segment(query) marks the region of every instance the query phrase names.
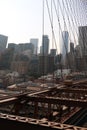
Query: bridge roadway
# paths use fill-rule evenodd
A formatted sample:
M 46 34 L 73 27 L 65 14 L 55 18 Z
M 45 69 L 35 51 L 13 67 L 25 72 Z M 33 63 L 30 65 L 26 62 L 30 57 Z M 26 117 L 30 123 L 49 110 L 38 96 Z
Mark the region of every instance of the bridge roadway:
M 87 89 L 81 89 L 64 87 L 60 87 L 56 88 L 53 88 L 51 91 L 50 89 L 37 92 L 32 91 L 21 93 L 22 92 L 16 93 L 9 93 L 9 91 L 5 93 L 6 92 L 0 92 L 0 104 L 1 106 L 7 104 L 5 105 L 12 103 L 14 103 L 19 100 L 19 101 L 24 100 L 28 100 L 26 101 L 33 102 L 31 101 L 39 103 L 55 104 L 64 105 L 72 107 L 80 107 L 84 108 L 83 107 L 87 108 L 87 99 L 79 99 L 78 96 L 76 100 L 74 97 L 70 98 L 71 97 L 66 98 L 68 97 L 63 97 L 55 96 L 55 93 L 62 93 L 62 92 L 64 93 L 81 94 L 79 93 L 83 94 L 83 98 L 85 93 L 86 96 L 87 94 Z M 15 124 L 18 124 L 14 127 L 17 128 L 22 128 L 23 126 L 23 124 L 26 128 L 26 130 L 28 129 L 31 128 L 37 128 L 38 130 L 41 129 L 45 128 L 45 129 L 49 130 L 49 128 L 53 130 L 55 129 L 64 130 L 87 130 L 87 128 L 82 128 L 69 125 L 62 124 L 53 122 L 43 121 L 35 119 L 31 119 L 29 118 L 16 116 L 12 115 L 0 114 L 0 121 L 2 125 L 3 128 L 3 130 L 6 125 L 3 124 L 7 124 L 7 128 L 13 128 Z M 52 96 L 52 93 L 54 93 L 54 96 Z M 40 95 L 45 95 L 43 96 Z M 27 127 L 28 125 L 28 128 Z
M 60 92 L 61 93 L 71 93 L 82 94 L 84 98 L 84 94 L 87 95 L 87 89 L 83 89 L 75 88 L 76 87 L 72 88 L 72 86 L 68 87 L 66 87 L 63 85 L 58 85 L 58 87 L 57 88 L 53 88 L 52 91 L 53 94 L 54 92 L 54 98 L 52 94 L 52 98 L 51 96 L 46 97 L 42 97 L 42 96 L 38 98 L 38 96 L 33 97 L 35 96 L 33 95 L 37 95 L 41 94 L 45 95 L 47 94 L 48 96 L 51 91 L 50 89 L 47 89 L 43 90 L 45 89 L 38 91 L 31 91 L 31 90 L 27 92 L 23 92 L 23 93 L 19 91 L 11 91 L 5 90 L 7 91 L 1 90 L 0 91 L 0 105 L 8 103 L 8 104 L 14 102 L 20 98 L 22 99 L 23 98 L 26 96 L 26 98 L 27 98 L 32 101 L 32 100 L 37 101 L 50 103 L 54 102 L 54 104 L 58 103 L 62 105 L 65 104 L 63 105 L 68 105 L 68 102 L 72 107 L 72 104 L 76 106 L 80 105 L 79 106 L 81 107 L 82 106 L 86 107 L 87 100 L 83 98 L 84 99 L 78 99 L 77 97 L 77 100 L 73 98 L 67 97 L 69 98 L 65 97 L 67 98 L 58 97 L 58 94 L 56 98 L 55 96 L 55 92 L 56 94 Z M 84 80 L 82 80 L 73 82 L 73 86 L 74 85 L 82 84 L 81 87 L 82 85 L 87 83 L 87 79 Z

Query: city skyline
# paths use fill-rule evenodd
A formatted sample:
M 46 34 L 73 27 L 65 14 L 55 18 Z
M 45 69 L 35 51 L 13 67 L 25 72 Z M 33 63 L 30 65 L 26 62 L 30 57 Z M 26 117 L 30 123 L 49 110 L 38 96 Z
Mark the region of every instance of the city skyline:
M 24 43 L 29 42 L 29 39 L 34 38 L 38 38 L 39 40 L 39 48 L 42 43 L 42 37 L 43 33 L 42 24 L 42 15 L 43 1 L 39 0 L 38 1 L 32 0 L 0 0 L 0 15 L 1 19 L 0 24 L 0 34 L 2 34 L 8 36 L 8 43 L 16 43 L 16 44 L 20 43 Z M 46 0 L 45 2 L 45 10 L 44 25 L 45 23 L 44 30 L 44 35 L 48 35 L 50 40 L 50 48 L 52 48 L 52 39 L 51 41 L 52 34 L 52 30 L 51 30 L 49 17 L 46 4 Z M 57 43 L 59 42 L 58 29 L 58 24 L 54 9 L 53 8 L 54 17 L 53 21 L 55 22 L 54 27 L 55 28 L 56 26 L 56 31 L 55 29 L 57 39 Z M 85 18 L 86 16 L 84 9 L 87 6 L 84 0 L 84 2 L 79 4 L 82 6 L 84 6 L 84 8 L 80 10 L 80 14 L 83 9 L 84 14 L 80 16 L 82 17 L 81 18 L 84 16 Z M 64 23 L 62 23 L 62 31 L 64 31 Z M 61 19 L 59 20 L 64 22 L 62 17 L 59 18 Z M 51 0 L 49 0 L 49 5 L 50 7 Z M 77 0 L 76 2 L 79 2 L 81 0 Z M 58 12 L 60 12 L 60 16 L 61 16 L 61 11 Z M 83 18 L 81 21 L 81 25 L 83 21 L 82 22 Z M 75 2 L 75 1 L 76 0 L 74 0 L 73 5 Z M 86 21 L 85 19 L 84 23 L 85 25 L 85 21 Z M 64 1 L 65 3 L 65 0 Z M 80 20 L 80 17 L 79 18 Z

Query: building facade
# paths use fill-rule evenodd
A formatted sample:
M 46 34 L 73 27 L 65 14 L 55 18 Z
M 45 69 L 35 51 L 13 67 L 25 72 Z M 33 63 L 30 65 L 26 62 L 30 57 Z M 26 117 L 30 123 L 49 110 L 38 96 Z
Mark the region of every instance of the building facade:
M 82 56 L 87 55 L 87 26 L 80 26 L 79 29 L 79 44 L 81 48 L 81 50 Z
M 52 56 L 56 56 L 56 49 L 51 49 L 50 52 L 51 57 Z
M 54 56 L 48 55 L 47 56 L 45 55 L 46 56 L 40 55 L 39 58 L 38 63 L 39 67 L 38 71 L 39 69 L 39 74 L 44 75 L 49 74 L 47 73 L 51 73 L 55 70 L 54 61 Z
M 48 55 L 49 51 L 49 39 L 47 35 L 43 35 L 42 38 L 42 55 Z
M 70 42 L 70 53 L 72 53 L 73 55 L 74 51 L 74 43 Z
M 34 54 L 37 55 L 38 51 L 38 39 L 37 39 L 33 38 L 35 39 L 30 39 L 30 43 L 32 43 L 34 47 Z
M 66 61 L 65 60 L 68 52 L 69 40 L 69 33 L 67 31 L 63 31 L 62 34 L 62 43 L 60 44 L 62 44 L 61 48 L 62 58 L 62 64 L 64 64 L 64 66 Z
M 61 52 L 62 50 L 62 55 L 64 56 L 67 55 L 65 54 L 69 52 L 68 51 L 69 39 L 69 35 L 67 31 L 63 31 L 62 34 L 62 45 L 61 50 L 62 48 Z
M 7 43 L 8 39 L 8 37 L 4 35 L 0 35 L 0 50 L 1 52 L 5 50 L 6 48 Z
M 27 61 L 13 61 L 11 65 L 11 70 L 14 71 L 18 72 L 20 74 L 27 74 L 28 72 L 29 66 L 29 62 Z

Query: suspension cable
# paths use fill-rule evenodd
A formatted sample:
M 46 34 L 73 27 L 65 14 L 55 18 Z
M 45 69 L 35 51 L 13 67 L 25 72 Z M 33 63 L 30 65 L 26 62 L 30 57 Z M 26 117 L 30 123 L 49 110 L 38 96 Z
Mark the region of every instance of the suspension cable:
M 59 27 L 62 33 L 62 30 L 59 18 L 56 6 L 55 1 L 53 1 L 56 14 L 58 23 L 59 25 Z M 64 38 L 63 33 L 62 34 L 62 38 L 64 41 L 64 45 L 66 52 L 66 54 L 68 62 L 69 68 L 71 68 L 70 62 L 69 59 L 67 52 L 67 49 Z M 63 19 L 65 22 L 64 16 L 63 14 Z M 59 2 L 58 0 L 57 2 Z M 66 25 L 66 21 L 65 24 Z M 60 6 L 60 3 L 59 4 Z M 60 7 L 61 9 L 61 6 Z M 68 26 L 66 26 L 66 27 L 67 27 Z
M 55 45 L 56 49 L 57 47 L 55 35 L 53 28 L 53 26 L 51 18 L 50 11 L 48 3 L 48 0 L 46 0 L 47 10 L 48 8 L 48 13 L 50 21 L 52 32 L 54 40 Z M 57 49 L 57 53 L 58 55 L 58 51 Z

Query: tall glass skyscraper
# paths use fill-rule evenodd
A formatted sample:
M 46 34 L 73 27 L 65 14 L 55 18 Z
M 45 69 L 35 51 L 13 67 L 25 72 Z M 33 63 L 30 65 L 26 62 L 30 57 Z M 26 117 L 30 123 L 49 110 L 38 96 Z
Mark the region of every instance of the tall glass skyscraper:
M 67 31 L 63 31 L 62 34 L 62 55 L 63 55 L 67 54 L 65 53 L 68 52 L 69 39 L 69 35 Z
M 87 26 L 80 26 L 79 29 L 79 44 L 81 48 L 82 57 L 84 55 L 87 55 Z
M 31 42 L 34 46 L 34 54 L 37 55 L 38 51 L 38 39 L 34 38 L 32 39 L 30 39 L 30 44 Z
M 68 52 L 69 40 L 69 35 L 68 31 L 63 31 L 62 34 L 62 44 L 61 49 L 63 64 L 65 61 L 66 55 Z
M 44 55 L 48 55 L 49 51 L 49 39 L 47 35 L 43 35 L 42 40 L 42 54 Z

